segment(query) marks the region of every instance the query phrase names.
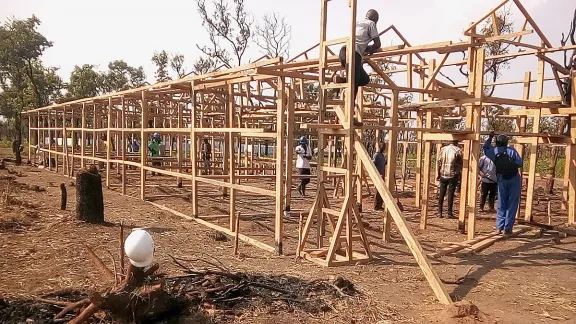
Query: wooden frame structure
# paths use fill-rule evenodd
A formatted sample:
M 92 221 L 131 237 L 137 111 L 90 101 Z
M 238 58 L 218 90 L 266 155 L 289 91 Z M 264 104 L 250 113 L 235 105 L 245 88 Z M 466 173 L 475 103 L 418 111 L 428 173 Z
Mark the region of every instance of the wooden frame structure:
M 576 221 L 576 73 L 566 70 L 547 55 L 573 50 L 575 46 L 553 47 L 518 0 L 507 0 L 465 30 L 468 41 L 438 43 L 412 46 L 394 25 L 387 28 L 380 35 L 393 35 L 401 40 L 400 45 L 386 47 L 363 61 L 371 66 L 372 83 L 360 89 L 356 110 L 352 83 L 332 84 L 328 81 L 342 68 L 334 52 L 343 44 L 355 49 L 355 37 L 326 40 L 328 0 L 321 0 L 321 34 L 319 43 L 284 63 L 283 58 L 264 59 L 239 67 L 27 111 L 29 122 L 29 160 L 42 161 L 45 167 L 70 176 L 90 163 L 99 163 L 105 172 L 106 187 L 119 188 L 123 195 L 131 188 L 138 189 L 141 200 L 151 199 L 149 172 L 174 177 L 176 187 L 189 187 L 192 216 L 174 212 L 231 235 L 237 232 L 237 201 L 240 194 L 271 197 L 274 208 L 267 214 L 274 218 L 274 244 L 267 244 L 247 235 L 239 235 L 240 239 L 271 252 L 283 254 L 284 215 L 290 213 L 292 181 L 300 177 L 293 174 L 294 138 L 305 133 L 319 150 L 316 173 L 317 193 L 300 234 L 296 254 L 324 266 L 351 264 L 372 260 L 370 244 L 364 231 L 362 219 L 362 191 L 367 187 L 378 191 L 385 201 L 383 240 L 389 241 L 392 222 L 396 225 L 439 300 L 448 304 L 451 300 L 395 202 L 393 192 L 397 178 L 397 163 L 388 163 L 385 180 L 380 177 L 368 153 L 383 135 L 387 136 L 389 161 L 396 161 L 401 146 L 402 188 L 405 184 L 407 147 L 416 150 L 415 204 L 421 208 L 421 228 L 426 228 L 431 191 L 432 151 L 443 141 L 458 140 L 463 142 L 464 168 L 460 196 L 458 229 L 472 239 L 476 235 L 477 167 L 481 146 L 487 107 L 497 106 L 510 108 L 498 118 L 511 118 L 517 129 L 511 133 L 520 152 L 524 155 L 524 146 L 559 145 L 565 147 L 564 201 L 569 223 Z M 485 63 L 503 58 L 532 57 L 537 60 L 537 78 L 533 79 L 529 71 L 522 81 L 485 82 Z M 506 4 L 515 6 L 527 20 L 521 31 L 488 37 L 475 33 L 475 28 Z M 221 189 L 228 202 L 227 227 L 207 222 L 211 215 L 199 215 L 199 192 L 202 186 Z M 540 119 L 549 116 L 568 118 L 570 135 L 542 134 L 539 130 Z M 531 221 L 536 169 L 537 149 L 531 149 L 524 217 Z M 506 42 L 525 50 L 498 56 L 487 56 L 482 45 L 490 42 Z M 145 148 L 151 133 L 158 133 L 168 145 L 163 157 L 149 157 Z M 523 86 L 523 93 L 505 98 L 485 95 L 485 86 L 506 86 L 516 84 Z M 467 68 L 469 76 L 463 85 L 451 85 L 441 80 L 442 72 L 462 66 Z M 199 149 L 203 140 L 211 141 L 215 156 L 208 166 L 200 160 Z M 442 129 L 442 120 L 463 120 L 463 130 L 449 131 Z M 355 35 L 356 0 L 350 0 L 350 35 Z M 336 184 L 335 195 L 342 189 L 343 199 L 330 199 L 325 185 L 331 181 Z M 354 79 L 354 54 L 349 50 L 346 71 L 349 81 Z M 556 83 L 556 96 L 544 97 L 544 84 L 550 80 Z M 572 83 L 571 106 L 559 83 L 562 79 Z M 262 156 L 260 146 L 263 142 L 274 147 L 272 157 Z M 416 102 L 400 105 L 399 100 L 404 94 L 416 94 Z M 465 51 L 468 59 L 449 61 L 452 54 Z M 521 40 L 536 32 L 537 45 Z M 133 141 L 141 141 L 137 153 L 129 150 Z M 552 68 L 553 78 L 544 77 L 547 63 Z M 425 54 L 437 53 L 441 59 L 423 59 Z M 532 119 L 532 132 L 526 133 L 527 119 Z M 377 141 L 369 142 L 368 134 L 375 132 Z M 363 126 L 354 126 L 354 118 L 362 122 Z

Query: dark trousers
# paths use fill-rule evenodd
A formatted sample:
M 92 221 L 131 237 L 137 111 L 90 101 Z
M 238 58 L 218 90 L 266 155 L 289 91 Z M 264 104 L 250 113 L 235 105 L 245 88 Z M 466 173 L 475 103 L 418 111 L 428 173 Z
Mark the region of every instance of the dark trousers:
M 302 176 L 301 181 L 297 188 L 299 192 L 303 195 L 305 195 L 305 189 L 306 185 L 310 182 L 310 178 L 308 177 L 303 177 Z M 300 175 L 310 175 L 312 170 L 304 168 L 299 168 L 298 170 Z
M 374 196 L 374 210 L 378 210 L 383 208 L 383 200 L 377 189 Z M 380 175 L 382 176 L 383 179 L 384 177 L 384 175 Z
M 495 203 L 495 199 L 498 191 L 498 184 L 496 183 L 490 183 L 482 182 L 481 185 L 481 198 L 480 207 L 483 211 L 486 201 L 488 197 L 489 207 L 492 210 L 494 210 Z
M 369 75 L 367 73 L 363 68 L 362 57 L 359 53 L 355 52 L 355 67 L 354 90 L 354 100 L 355 100 L 357 93 L 359 87 L 367 85 L 370 81 Z M 346 48 L 345 46 L 340 49 L 339 55 L 339 59 L 343 67 L 346 67 L 347 60 L 346 59 Z
M 453 177 L 451 178 L 440 178 L 440 188 L 438 205 L 439 211 L 439 216 L 442 217 L 443 213 L 443 209 L 444 199 L 448 188 L 448 216 L 451 217 L 453 216 L 453 203 L 455 190 L 458 183 L 458 177 Z

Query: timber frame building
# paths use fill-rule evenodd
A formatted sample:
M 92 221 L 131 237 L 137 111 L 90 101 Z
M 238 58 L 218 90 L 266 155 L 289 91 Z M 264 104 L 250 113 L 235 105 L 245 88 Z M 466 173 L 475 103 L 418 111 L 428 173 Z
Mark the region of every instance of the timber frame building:
M 393 25 L 381 31 L 383 36 L 395 34 L 402 44 L 385 47 L 364 61 L 371 66 L 371 83 L 360 89 L 356 110 L 351 83 L 335 84 L 330 82 L 334 73 L 343 70 L 335 54 L 343 44 L 355 49 L 355 37 L 326 40 L 329 0 L 319 0 L 321 7 L 321 30 L 319 43 L 292 59 L 264 58 L 239 67 L 27 111 L 29 122 L 29 160 L 43 161 L 45 166 L 71 177 L 89 164 L 100 163 L 107 187 L 145 200 L 153 198 L 150 191 L 155 179 L 151 172 L 174 178 L 174 185 L 187 190 L 192 208 L 192 215 L 181 215 L 230 235 L 235 235 L 238 214 L 237 201 L 240 195 L 269 197 L 273 205 L 267 214 L 273 221 L 274 237 L 263 243 L 247 233 L 239 235 L 240 239 L 272 253 L 283 254 L 284 216 L 294 212 L 303 214 L 296 254 L 326 267 L 370 261 L 373 257 L 362 220 L 362 191 L 368 188 L 380 192 L 387 209 L 383 217 L 382 239 L 388 242 L 393 222 L 406 242 L 440 302 L 450 303 L 451 299 L 396 203 L 395 194 L 397 172 L 406 173 L 407 148 L 415 151 L 415 205 L 421 209 L 420 228 L 426 228 L 433 185 L 433 149 L 444 141 L 459 140 L 463 145 L 464 162 L 460 193 L 458 229 L 472 239 L 476 236 L 478 165 L 483 138 L 488 132 L 484 127 L 490 107 L 502 107 L 500 118 L 511 120 L 516 130 L 508 133 L 521 155 L 530 146 L 529 169 L 524 171 L 526 198 L 522 203 L 522 218 L 532 220 L 538 146 L 554 145 L 564 148 L 566 158 L 563 197 L 567 223 L 576 222 L 576 74 L 549 57 L 555 53 L 572 52 L 576 46 L 553 47 L 519 0 L 506 0 L 465 30 L 466 41 L 411 45 Z M 305 210 L 291 210 L 291 186 L 300 177 L 294 174 L 294 139 L 306 134 L 321 153 L 315 157 L 315 201 Z M 536 65 L 537 75 L 526 72 L 524 80 L 487 82 L 484 77 L 487 63 L 497 59 L 531 57 Z M 520 11 L 525 21 L 521 30 L 507 34 L 487 36 L 477 34 L 476 29 L 505 5 Z M 211 216 L 198 213 L 200 187 L 219 188 L 230 203 L 224 226 L 209 222 Z M 369 154 L 385 133 L 388 147 L 388 163 L 385 180 L 378 174 Z M 567 118 L 568 134 L 554 135 L 539 132 L 540 120 L 546 117 Z M 146 146 L 152 133 L 159 133 L 166 144 L 166 157 L 148 157 Z M 506 43 L 523 50 L 497 56 L 487 56 L 483 45 L 491 42 Z M 469 74 L 465 84 L 452 85 L 442 81 L 443 71 L 461 67 Z M 523 91 L 509 91 L 507 97 L 487 96 L 483 88 L 490 86 L 500 87 L 517 84 Z M 199 150 L 205 138 L 211 141 L 214 153 L 210 166 L 205 168 Z M 350 0 L 350 35 L 355 35 L 357 0 Z M 463 129 L 452 132 L 441 128 L 445 120 L 462 121 Z M 349 50 L 347 70 L 348 80 L 354 80 L 354 57 Z M 272 157 L 260 156 L 260 143 L 274 147 Z M 327 193 L 329 183 L 344 193 L 338 199 Z M 414 102 L 400 105 L 398 99 L 407 94 L 414 95 Z M 134 153 L 128 147 L 134 141 L 140 141 L 140 150 Z M 545 83 L 554 92 L 554 96 L 544 96 Z M 571 93 L 566 93 L 562 83 L 571 83 Z M 466 60 L 456 60 L 460 52 L 467 52 Z M 527 133 L 526 126 L 530 121 L 533 129 Z M 329 6 L 340 6 L 343 2 L 332 2 Z M 544 76 L 547 69 L 553 71 L 550 77 Z M 522 41 L 530 36 L 537 41 Z M 362 126 L 355 125 L 354 119 L 362 122 Z M 436 55 L 439 59 L 424 59 Z

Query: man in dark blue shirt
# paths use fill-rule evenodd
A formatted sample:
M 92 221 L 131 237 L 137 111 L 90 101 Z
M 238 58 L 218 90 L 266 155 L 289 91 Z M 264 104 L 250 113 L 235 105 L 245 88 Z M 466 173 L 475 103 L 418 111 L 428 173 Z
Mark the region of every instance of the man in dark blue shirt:
M 498 135 L 496 139 L 496 148 L 491 144 L 494 137 L 494 132 L 492 131 L 488 139 L 485 143 L 483 147 L 484 154 L 491 160 L 495 162 L 498 181 L 498 206 L 496 226 L 500 234 L 503 230 L 507 234 L 511 234 L 513 228 L 521 194 L 521 177 L 517 169 L 523 166 L 523 159 L 513 147 L 508 147 L 508 138 L 504 135 Z
M 387 159 L 385 155 L 384 155 L 386 144 L 382 143 L 379 148 L 378 152 L 373 155 L 373 162 L 381 176 L 384 177 L 387 163 Z M 383 210 L 383 200 L 377 189 L 374 198 L 374 210 Z

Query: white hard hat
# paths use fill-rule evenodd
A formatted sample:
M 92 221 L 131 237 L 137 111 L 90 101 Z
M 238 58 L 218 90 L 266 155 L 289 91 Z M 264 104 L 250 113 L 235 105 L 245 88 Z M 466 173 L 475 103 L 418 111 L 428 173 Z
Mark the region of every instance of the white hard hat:
M 154 248 L 154 243 L 151 235 L 147 231 L 139 229 L 136 229 L 126 238 L 124 250 L 130 261 L 132 265 L 137 267 L 142 268 L 149 266 L 153 262 Z

